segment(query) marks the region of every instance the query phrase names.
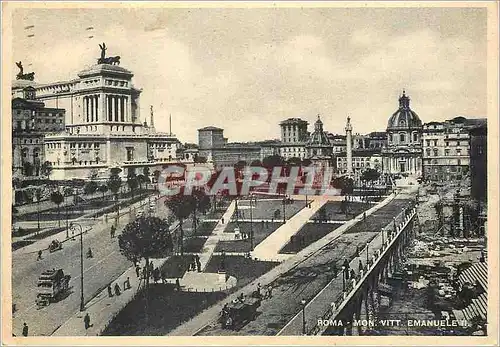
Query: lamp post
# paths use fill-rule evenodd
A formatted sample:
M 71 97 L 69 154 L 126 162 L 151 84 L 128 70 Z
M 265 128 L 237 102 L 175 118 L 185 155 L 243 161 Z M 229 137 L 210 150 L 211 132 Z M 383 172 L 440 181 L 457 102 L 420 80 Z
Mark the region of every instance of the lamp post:
M 253 214 L 252 199 L 252 195 L 250 195 L 250 241 L 251 251 L 253 251 Z
M 343 292 L 345 292 L 345 271 L 346 267 L 344 266 L 342 266 L 342 270 L 343 286 Z
M 286 194 L 285 197 L 283 199 L 283 224 L 287 223 L 286 222 Z
M 302 310 L 302 333 L 303 335 L 307 335 L 306 330 L 306 325 L 305 312 L 306 300 L 304 299 L 301 300 Z
M 84 311 L 85 307 L 83 288 L 84 282 L 83 261 L 83 227 L 79 224 L 72 222 L 70 226 L 70 228 L 74 230 L 77 226 L 79 228 L 80 234 L 80 273 L 81 271 L 80 278 L 80 282 L 81 287 L 80 296 L 80 311 Z

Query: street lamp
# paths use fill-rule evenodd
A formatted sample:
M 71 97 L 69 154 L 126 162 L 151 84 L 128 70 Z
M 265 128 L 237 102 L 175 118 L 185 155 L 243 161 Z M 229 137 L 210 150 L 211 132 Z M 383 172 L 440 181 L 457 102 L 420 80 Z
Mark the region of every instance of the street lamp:
M 283 224 L 287 223 L 286 222 L 286 194 L 285 197 L 283 199 Z
M 80 311 L 84 311 L 85 307 L 83 288 L 84 282 L 83 261 L 83 227 L 79 224 L 72 222 L 69 227 L 73 230 L 77 227 L 79 228 L 80 234 L 80 273 L 81 271 L 80 277 L 81 285 L 80 306 Z
M 250 195 L 250 241 L 251 251 L 253 251 L 253 214 L 252 199 L 252 195 Z
M 346 267 L 344 266 L 342 266 L 342 270 L 343 286 L 343 292 L 345 292 L 345 271 Z
M 306 300 L 304 299 L 301 300 L 302 310 L 302 333 L 303 335 L 307 335 L 306 330 L 306 325 L 305 312 Z

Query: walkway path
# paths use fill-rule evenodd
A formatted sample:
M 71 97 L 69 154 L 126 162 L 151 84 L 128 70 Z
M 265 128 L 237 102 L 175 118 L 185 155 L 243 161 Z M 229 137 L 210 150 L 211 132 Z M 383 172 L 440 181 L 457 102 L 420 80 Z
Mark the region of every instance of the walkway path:
M 224 232 L 235 210 L 235 201 L 232 201 L 220 220 L 219 220 L 212 233 L 208 238 L 204 245 L 203 250 L 200 256 L 201 270 L 204 271 L 213 254 L 214 251 L 220 239 L 224 236 Z
M 326 197 L 318 197 L 313 199 L 310 205 L 310 208 L 303 208 L 285 223 L 272 233 L 260 243 L 255 248 L 251 254 L 254 259 L 261 260 L 276 260 L 279 256 L 279 252 L 284 245 L 290 241 L 291 236 L 295 235 L 310 219 L 328 200 Z

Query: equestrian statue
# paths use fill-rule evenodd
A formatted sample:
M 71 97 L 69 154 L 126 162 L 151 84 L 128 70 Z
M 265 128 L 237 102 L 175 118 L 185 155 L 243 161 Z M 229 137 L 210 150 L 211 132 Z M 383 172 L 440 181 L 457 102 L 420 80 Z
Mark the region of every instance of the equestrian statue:
M 35 73 L 33 72 L 32 72 L 25 74 L 22 72 L 24 71 L 21 60 L 20 62 L 16 62 L 16 64 L 20 70 L 18 74 L 16 75 L 16 79 L 21 80 L 28 80 L 33 81 Z
M 101 57 L 98 59 L 97 64 L 102 64 L 119 65 L 120 63 L 120 56 L 108 57 L 105 56 L 105 55 L 107 48 L 105 44 L 104 42 L 102 45 L 100 43 L 99 46 L 101 50 Z

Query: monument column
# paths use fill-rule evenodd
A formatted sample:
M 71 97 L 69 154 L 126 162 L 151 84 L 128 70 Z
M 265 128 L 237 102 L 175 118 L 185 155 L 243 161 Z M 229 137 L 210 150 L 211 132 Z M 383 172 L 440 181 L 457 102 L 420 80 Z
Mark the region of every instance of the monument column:
M 352 126 L 350 122 L 350 117 L 347 117 L 347 122 L 345 130 L 346 132 L 346 141 L 347 161 L 347 174 L 348 176 L 352 176 L 353 172 L 352 163 Z

